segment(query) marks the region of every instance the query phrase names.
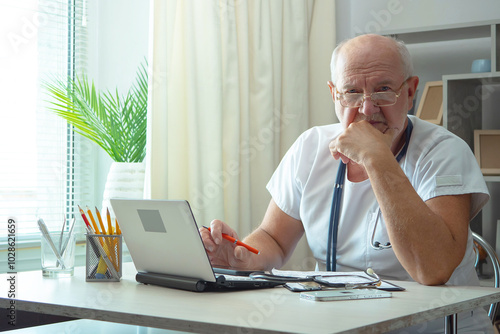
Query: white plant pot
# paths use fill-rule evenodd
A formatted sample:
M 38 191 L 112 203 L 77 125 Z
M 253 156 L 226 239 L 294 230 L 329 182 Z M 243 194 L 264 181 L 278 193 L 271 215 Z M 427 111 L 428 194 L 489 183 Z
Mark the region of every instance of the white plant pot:
M 116 217 L 115 216 L 109 201 L 111 198 L 134 199 L 142 199 L 144 193 L 145 163 L 135 163 L 113 162 L 110 168 L 107 178 L 103 195 L 102 210 L 102 214 L 105 215 L 108 208 L 112 217 Z

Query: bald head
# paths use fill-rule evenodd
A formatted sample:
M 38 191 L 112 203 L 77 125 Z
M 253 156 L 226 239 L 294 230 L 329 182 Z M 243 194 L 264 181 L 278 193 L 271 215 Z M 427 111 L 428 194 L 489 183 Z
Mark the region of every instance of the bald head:
M 332 55 L 331 64 L 331 69 L 332 81 L 335 85 L 339 74 L 338 68 L 341 67 L 341 62 L 354 57 L 358 59 L 362 59 L 366 66 L 370 66 L 370 62 L 376 62 L 376 60 L 387 58 L 392 58 L 396 55 L 400 62 L 394 65 L 399 67 L 404 77 L 409 79 L 413 74 L 413 67 L 410 54 L 404 43 L 393 38 L 374 34 L 363 35 L 344 41 L 337 46 Z

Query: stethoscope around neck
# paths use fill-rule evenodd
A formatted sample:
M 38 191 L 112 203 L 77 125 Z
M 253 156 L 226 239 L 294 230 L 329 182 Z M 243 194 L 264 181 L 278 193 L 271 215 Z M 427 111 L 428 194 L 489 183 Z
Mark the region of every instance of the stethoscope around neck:
M 337 173 L 332 199 L 328 236 L 326 266 L 327 271 L 336 271 L 336 253 L 338 230 L 339 221 L 343 189 L 345 181 L 346 165 L 341 160 Z M 376 229 L 381 216 L 381 210 L 379 206 L 372 234 L 370 244 L 373 249 L 379 250 L 388 249 L 392 247 L 390 242 L 383 244 L 375 240 Z M 408 117 L 408 123 L 405 132 L 405 143 L 399 154 L 395 157 L 398 162 L 404 157 L 408 148 L 411 135 L 413 129 L 413 125 L 410 119 Z

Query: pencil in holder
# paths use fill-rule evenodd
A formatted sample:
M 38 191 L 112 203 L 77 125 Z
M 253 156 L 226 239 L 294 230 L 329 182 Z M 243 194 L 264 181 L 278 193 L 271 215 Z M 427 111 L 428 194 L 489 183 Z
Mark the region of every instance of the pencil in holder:
M 86 234 L 86 282 L 105 282 L 120 281 L 122 274 L 122 235 Z

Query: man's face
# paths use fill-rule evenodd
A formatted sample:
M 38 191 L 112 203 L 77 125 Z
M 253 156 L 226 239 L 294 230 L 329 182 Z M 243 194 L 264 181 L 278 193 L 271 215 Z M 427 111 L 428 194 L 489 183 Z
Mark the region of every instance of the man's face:
M 394 47 L 388 47 L 367 41 L 363 44 L 353 41 L 351 45 L 345 45 L 337 61 L 337 72 L 336 85 L 330 84 L 330 88 L 335 102 L 336 115 L 345 129 L 352 123 L 366 120 L 382 133 L 388 128 L 398 129 L 398 133 L 395 137 L 395 141 L 399 140 L 406 125 L 406 118 L 408 110 L 412 107 L 414 94 L 418 81 L 418 77 L 406 78 L 405 79 L 400 58 Z M 394 105 L 378 107 L 373 105 L 369 95 L 375 92 L 383 92 L 392 91 L 401 94 Z M 352 108 L 342 106 L 337 96 L 337 91 L 342 94 L 357 93 L 365 94 L 364 102 L 360 107 Z

